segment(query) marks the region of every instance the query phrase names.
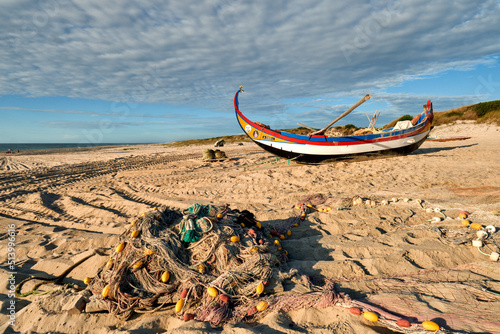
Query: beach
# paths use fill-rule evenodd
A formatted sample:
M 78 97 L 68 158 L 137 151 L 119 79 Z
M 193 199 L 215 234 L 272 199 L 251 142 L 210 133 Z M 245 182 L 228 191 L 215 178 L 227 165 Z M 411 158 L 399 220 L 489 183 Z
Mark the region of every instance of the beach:
M 500 251 L 500 231 L 491 234 L 480 249 L 470 245 L 477 231 L 463 225 L 458 213 L 468 210 L 470 222 L 500 228 L 500 126 L 463 122 L 435 127 L 427 140 L 417 151 L 405 156 L 389 156 L 314 164 L 302 164 L 277 158 L 248 141 L 220 146 L 229 159 L 218 161 L 202 161 L 203 150 L 214 146 L 171 147 L 164 145 L 139 145 L 108 147 L 74 151 L 69 149 L 48 151 L 41 154 L 0 154 L 0 279 L 6 283 L 14 270 L 17 283 L 31 275 L 56 276 L 97 248 L 99 252 L 69 273 L 64 281 L 83 287 L 85 277 L 92 277 L 107 261 L 110 253 L 132 220 L 142 213 L 161 206 L 182 211 L 195 203 L 217 205 L 229 204 L 231 208 L 251 211 L 263 225 L 276 223 L 298 214 L 295 208 L 304 198 L 320 194 L 324 200 L 320 207 L 333 209 L 326 212 L 314 211 L 281 243 L 288 252 L 288 267 L 297 269 L 300 275 L 319 276 L 335 280 L 339 290 L 355 299 L 418 322 L 432 320 L 449 332 L 500 333 L 500 265 L 489 258 L 489 254 Z M 2 282 L 0 325 L 3 332 L 114 333 L 214 333 L 392 333 L 388 329 L 338 306 L 271 312 L 254 323 L 229 324 L 222 329 L 214 329 L 206 322 L 184 321 L 174 314 L 173 306 L 123 321 L 108 313 L 67 312 L 49 294 L 16 299 L 15 326 L 9 326 L 9 284 Z M 301 291 L 297 283 L 293 280 L 284 283 L 285 292 Z M 15 269 L 9 271 L 7 253 L 15 253 Z M 15 248 L 9 251 L 9 230 L 15 230 Z M 361 205 L 348 205 L 350 200 L 358 197 L 364 199 Z M 46 289 L 57 289 L 57 285 L 47 285 Z

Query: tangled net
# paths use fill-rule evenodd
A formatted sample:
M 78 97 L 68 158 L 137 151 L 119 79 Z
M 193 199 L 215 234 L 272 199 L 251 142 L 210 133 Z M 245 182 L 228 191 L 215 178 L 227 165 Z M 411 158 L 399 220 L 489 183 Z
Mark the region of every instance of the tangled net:
M 231 210 L 228 205 L 218 207 L 195 204 L 182 213 L 165 207 L 147 212 L 138 217 L 120 237 L 115 251 L 108 261 L 89 282 L 87 287 L 96 299 L 105 304 L 109 312 L 124 320 L 136 313 L 153 312 L 167 306 L 175 305 L 175 313 L 187 320 L 194 319 L 208 322 L 214 327 L 241 322 L 256 322 L 270 312 L 279 310 L 288 311 L 311 307 L 322 308 L 337 306 L 377 312 L 380 316 L 378 323 L 397 331 L 405 333 L 419 333 L 424 330 L 416 322 L 406 329 L 397 325 L 398 316 L 393 315 L 380 308 L 351 299 L 347 294 L 338 291 L 337 283 L 329 279 L 318 280 L 304 275 L 299 277 L 298 271 L 287 267 L 287 252 L 281 248 L 279 241 L 290 235 L 290 229 L 305 219 L 306 214 L 315 210 L 315 206 L 324 203 L 325 199 L 319 195 L 303 199 L 296 207 L 300 213 L 277 224 L 262 226 L 249 211 Z M 301 284 L 305 293 L 272 294 L 283 291 L 281 284 L 285 280 L 293 280 L 295 284 Z M 441 329 L 439 333 L 447 332 Z

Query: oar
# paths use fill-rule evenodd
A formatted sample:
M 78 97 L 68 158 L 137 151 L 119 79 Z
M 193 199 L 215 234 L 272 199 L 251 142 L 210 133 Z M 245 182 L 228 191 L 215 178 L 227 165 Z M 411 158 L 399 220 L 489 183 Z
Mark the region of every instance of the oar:
M 371 98 L 370 94 L 366 94 L 363 98 L 360 99 L 357 103 L 352 106 L 346 111 L 341 115 L 338 117 L 324 128 L 313 133 L 311 134 L 314 135 L 320 135 L 324 134 L 326 130 L 339 120 L 347 115 L 360 105 L 366 101 Z

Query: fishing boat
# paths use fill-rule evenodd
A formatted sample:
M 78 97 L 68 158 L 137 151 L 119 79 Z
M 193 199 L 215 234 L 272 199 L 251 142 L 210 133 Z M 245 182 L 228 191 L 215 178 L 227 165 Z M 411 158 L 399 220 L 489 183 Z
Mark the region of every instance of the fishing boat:
M 252 121 L 242 114 L 239 108 L 238 96 L 244 91 L 241 86 L 234 96 L 234 105 L 237 121 L 242 129 L 254 143 L 266 150 L 278 156 L 304 162 L 319 162 L 327 160 L 345 159 L 361 155 L 400 154 L 408 154 L 418 149 L 427 138 L 431 129 L 433 117 L 433 109 L 430 99 L 424 106 L 424 111 L 414 117 L 412 121 L 400 121 L 392 128 L 381 130 L 376 130 L 369 134 L 342 136 L 329 136 L 325 134 L 327 129 L 341 118 L 345 116 L 362 103 L 371 97 L 367 95 L 323 129 L 311 132 L 305 136 L 284 131 L 274 130 L 264 124 Z

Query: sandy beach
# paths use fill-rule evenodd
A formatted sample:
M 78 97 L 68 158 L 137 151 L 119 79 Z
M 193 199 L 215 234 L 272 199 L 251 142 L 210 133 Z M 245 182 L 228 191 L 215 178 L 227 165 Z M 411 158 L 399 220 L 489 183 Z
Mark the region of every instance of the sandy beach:
M 480 249 L 470 245 L 477 231 L 463 226 L 459 214 L 463 210 L 470 212 L 469 221 L 500 229 L 500 126 L 465 122 L 433 128 L 430 139 L 471 138 L 445 141 L 427 140 L 420 149 L 407 156 L 392 156 L 308 165 L 278 160 L 252 143 L 228 144 L 221 148 L 230 159 L 212 162 L 202 161 L 202 152 L 210 146 L 171 148 L 160 145 L 144 145 L 103 148 L 73 152 L 67 150 L 32 154 L 0 155 L 0 224 L 1 332 L 42 333 L 159 333 L 164 332 L 187 333 L 393 333 L 388 328 L 351 313 L 344 307 L 310 308 L 270 312 L 255 322 L 232 324 L 213 330 L 208 322 L 191 321 L 185 322 L 175 315 L 172 305 L 152 313 L 135 316 L 125 322 L 108 313 L 67 312 L 62 301 L 78 293 L 70 289 L 57 291 L 59 286 L 50 283 L 43 289 L 56 291 L 44 295 L 15 299 L 15 326 L 9 326 L 8 308 L 10 304 L 8 279 L 9 225 L 15 232 L 15 279 L 17 283 L 31 275 L 55 276 L 97 249 L 102 253 L 93 256 L 72 271 L 63 281 L 84 287 L 83 278 L 96 275 L 132 219 L 154 207 L 164 206 L 181 211 L 195 203 L 218 205 L 229 204 L 231 208 L 251 211 L 263 225 L 275 224 L 298 214 L 295 207 L 303 198 L 320 194 L 325 199 L 320 208 L 333 208 L 328 212 L 311 212 L 282 244 L 289 254 L 287 266 L 298 270 L 299 275 L 334 279 L 339 289 L 351 298 L 418 322 L 432 320 L 448 332 L 467 333 L 500 333 L 500 264 L 489 259 L 489 254 L 500 251 L 500 231 L 489 235 Z M 284 283 L 285 292 L 293 293 L 302 291 L 295 279 Z M 346 208 L 346 203 L 358 195 L 364 203 Z M 30 282 L 22 290 L 30 290 Z

